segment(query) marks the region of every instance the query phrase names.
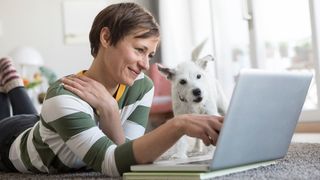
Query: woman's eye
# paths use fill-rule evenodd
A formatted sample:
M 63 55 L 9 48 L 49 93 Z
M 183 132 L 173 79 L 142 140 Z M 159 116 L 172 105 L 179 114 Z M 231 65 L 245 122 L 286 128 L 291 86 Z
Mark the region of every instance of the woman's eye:
M 187 83 L 186 80 L 183 79 L 178 82 L 182 85 L 183 85 Z
M 200 79 L 201 77 L 201 75 L 199 73 L 197 76 L 197 79 Z
M 136 50 L 140 53 L 144 53 L 144 49 L 140 48 L 136 48 Z

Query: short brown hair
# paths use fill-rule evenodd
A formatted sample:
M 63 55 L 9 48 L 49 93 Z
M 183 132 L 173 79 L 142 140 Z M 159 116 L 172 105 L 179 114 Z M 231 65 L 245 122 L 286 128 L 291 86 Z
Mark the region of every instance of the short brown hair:
M 91 49 L 91 53 L 93 57 L 96 57 L 100 46 L 100 33 L 102 28 L 107 27 L 110 32 L 109 43 L 114 46 L 121 40 L 128 35 L 134 30 L 141 28 L 149 30 L 143 34 L 138 38 L 147 38 L 153 36 L 160 37 L 159 26 L 155 19 L 151 14 L 151 13 L 142 7 L 134 3 L 120 3 L 118 4 L 114 4 L 107 7 L 100 12 L 95 18 L 90 31 L 89 37 Z

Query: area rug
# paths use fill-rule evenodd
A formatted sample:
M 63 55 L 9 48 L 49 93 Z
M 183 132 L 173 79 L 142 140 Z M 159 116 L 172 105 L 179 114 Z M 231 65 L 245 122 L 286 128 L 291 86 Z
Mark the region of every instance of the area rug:
M 271 165 L 266 167 L 262 167 L 238 173 L 231 174 L 215 178 L 219 180 L 222 179 L 260 179 L 258 180 L 267 179 L 306 179 L 310 180 L 315 179 L 320 179 L 320 144 L 302 143 L 295 143 L 291 144 L 288 152 L 285 158 L 278 161 L 277 164 Z M 40 179 L 38 180 L 49 179 L 113 179 L 99 173 L 93 172 L 82 172 L 63 174 L 55 174 L 51 175 L 43 174 L 32 174 L 10 173 L 6 173 L 0 172 L 0 179 Z

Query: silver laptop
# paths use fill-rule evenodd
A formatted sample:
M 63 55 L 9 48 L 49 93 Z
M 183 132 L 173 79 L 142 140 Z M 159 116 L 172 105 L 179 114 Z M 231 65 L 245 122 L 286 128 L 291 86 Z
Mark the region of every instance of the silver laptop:
M 132 171 L 154 172 L 161 171 L 171 172 L 174 171 L 198 171 L 202 172 L 233 168 L 240 168 L 249 169 L 273 163 L 278 159 L 283 158 L 287 152 L 298 120 L 307 94 L 312 77 L 312 73 L 284 72 L 268 72 L 261 70 L 245 70 L 241 72 L 234 90 L 219 138 L 214 152 L 205 163 L 176 161 L 156 162 L 152 164 L 131 166 Z M 193 160 L 197 160 L 197 158 L 189 158 Z

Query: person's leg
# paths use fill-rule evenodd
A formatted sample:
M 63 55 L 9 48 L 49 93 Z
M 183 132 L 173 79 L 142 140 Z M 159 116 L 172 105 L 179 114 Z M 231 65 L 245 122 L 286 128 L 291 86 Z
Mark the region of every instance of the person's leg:
M 16 70 L 12 63 L 12 60 L 9 58 L 1 58 L 0 61 L 0 84 L 8 95 L 12 107 L 13 115 L 22 114 L 38 114 L 36 109 L 33 104 L 24 87 L 22 78 L 20 76 Z
M 38 113 L 26 91 L 27 90 L 23 87 L 17 87 L 8 92 L 8 94 L 11 104 L 13 112 L 13 115 L 24 114 L 38 114 Z
M 2 84 L 2 78 L 1 73 L 0 74 L 0 108 L 1 106 L 0 111 L 0 120 L 10 116 L 10 105 L 9 100 L 7 94 L 4 89 L 4 88 Z M 1 58 L 0 61 L 0 65 L 2 64 L 4 58 Z M 2 69 L 1 66 L 0 66 L 0 72 L 1 72 L 2 72 L 1 69 Z
M 0 120 L 10 116 L 10 105 L 9 100 L 7 95 L 4 91 L 2 86 L 0 86 Z
M 9 159 L 9 154 L 10 148 L 15 139 L 24 131 L 29 128 L 34 126 L 39 120 L 39 116 L 35 115 L 31 115 L 27 114 L 29 115 L 18 115 L 6 118 L 0 121 L 0 133 L 1 131 L 0 140 L 0 171 L 17 171 Z
M 9 171 L 16 171 L 9 159 L 9 152 L 11 145 L 16 138 L 25 130 L 33 126 L 39 119 L 37 112 L 24 87 L 23 82 L 16 70 L 13 66 L 12 61 L 8 58 L 0 58 L 0 86 L 1 90 L 0 97 L 0 105 L 1 113 L 5 106 L 8 110 L 10 115 L 10 108 L 8 104 L 8 98 L 10 101 L 14 116 L 3 118 L 0 118 L 0 170 Z M 16 114 L 25 114 L 23 115 L 14 115 Z M 4 110 L 4 114 L 8 112 Z

